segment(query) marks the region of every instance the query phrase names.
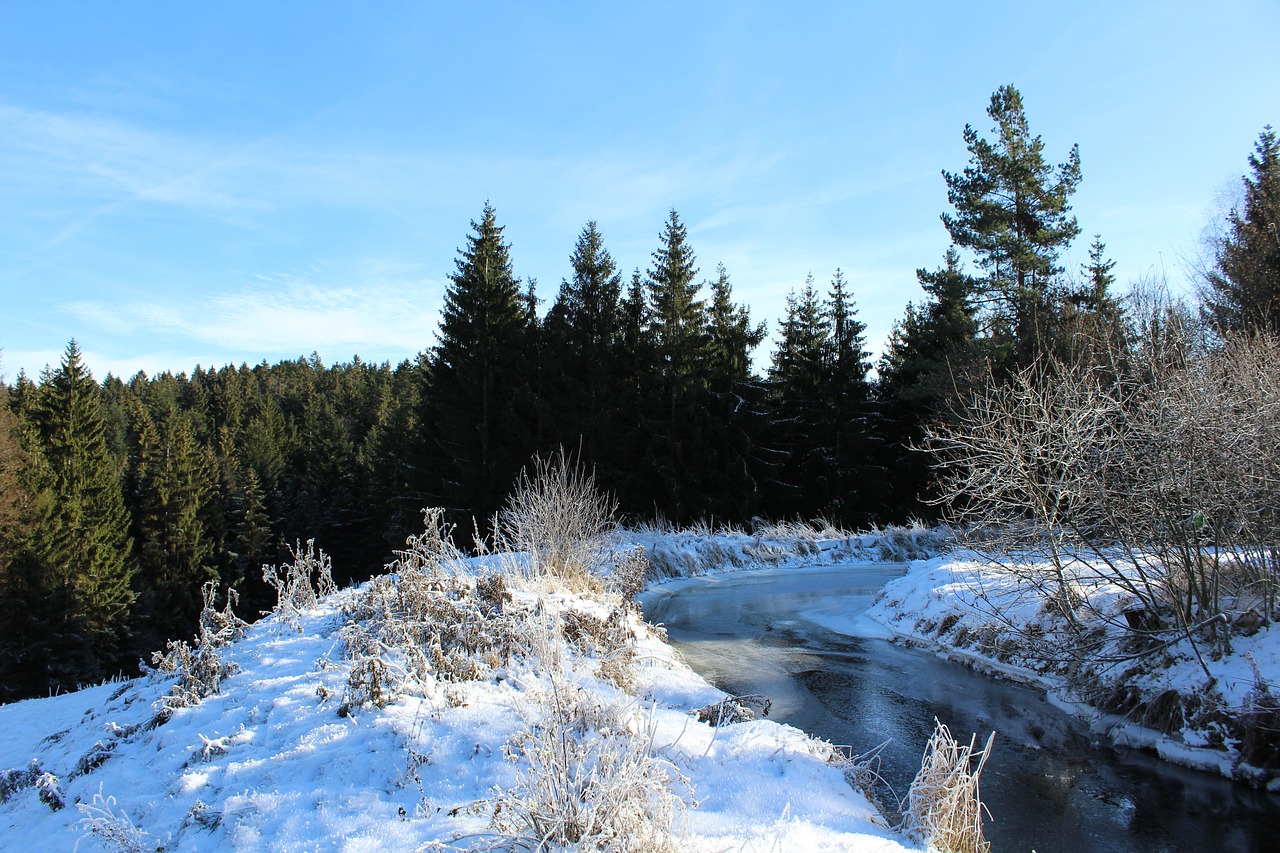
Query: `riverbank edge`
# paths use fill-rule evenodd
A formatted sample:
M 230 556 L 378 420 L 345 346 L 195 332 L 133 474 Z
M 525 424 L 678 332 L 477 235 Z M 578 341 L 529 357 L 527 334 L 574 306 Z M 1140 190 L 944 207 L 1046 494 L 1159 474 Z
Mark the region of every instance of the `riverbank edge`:
M 675 581 L 730 572 L 821 567 L 857 562 L 906 562 L 907 574 L 889 582 L 858 628 L 855 623 L 828 628 L 856 636 L 873 636 L 875 632 L 864 630 L 867 620 L 885 631 L 881 638 L 926 649 L 983 674 L 1041 689 L 1051 704 L 1087 722 L 1092 731 L 1104 735 L 1114 745 L 1143 750 L 1173 764 L 1210 773 L 1275 794 L 1280 794 L 1280 771 L 1263 769 L 1238 760 L 1228 749 L 1187 744 L 1182 731 L 1165 733 L 1094 706 L 1076 695 L 1061 676 L 1018 665 L 957 645 L 960 628 L 976 633 L 970 617 L 982 614 L 955 589 L 949 578 L 921 585 L 918 577 L 922 569 L 945 567 L 975 555 L 958 547 L 953 530 L 914 526 L 888 528 L 863 534 L 843 535 L 801 527 L 793 530 L 767 530 L 752 534 L 742 532 L 670 531 L 631 532 L 627 539 L 647 549 L 654 570 L 645 591 L 655 594 Z M 928 615 L 907 612 L 905 595 L 896 602 L 889 591 L 909 585 L 929 599 L 934 611 Z M 932 634 L 904 627 L 909 619 L 913 629 L 924 620 L 935 628 L 950 621 L 946 630 Z M 1115 679 L 1114 687 L 1140 689 L 1135 679 Z

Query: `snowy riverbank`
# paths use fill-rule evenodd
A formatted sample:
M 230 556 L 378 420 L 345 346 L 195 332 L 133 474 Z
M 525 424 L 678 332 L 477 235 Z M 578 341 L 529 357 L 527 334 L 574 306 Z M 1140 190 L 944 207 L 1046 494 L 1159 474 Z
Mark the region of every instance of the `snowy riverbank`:
M 1076 659 L 1061 651 L 1072 643 L 1064 618 L 1054 604 L 1028 591 L 1014 576 L 968 554 L 914 561 L 904 576 L 889 582 L 865 616 L 888 629 L 895 638 L 935 650 L 972 667 L 1042 687 L 1053 702 L 1089 720 L 1095 730 L 1107 734 L 1115 743 L 1152 750 L 1166 760 L 1280 791 L 1276 768 L 1264 769 L 1246 760 L 1266 751 L 1250 751 L 1248 726 L 1267 710 L 1267 695 L 1280 681 L 1280 630 L 1275 625 L 1232 639 L 1230 651 L 1219 656 L 1197 655 L 1185 638 L 1141 657 L 1132 656 L 1123 610 L 1125 596 L 1106 582 L 1080 587 L 1091 605 L 1080 609 L 1083 634 L 1091 645 L 1089 654 Z M 859 626 L 828 624 L 831 628 L 858 634 Z
M 683 850 L 824 850 L 895 851 L 918 849 L 889 830 L 866 799 L 849 785 L 832 749 L 794 729 L 764 719 L 714 728 L 696 717 L 699 709 L 726 698 L 683 664 L 656 631 L 608 596 L 575 593 L 544 581 L 515 585 L 494 599 L 523 651 L 502 662 L 488 652 L 474 655 L 474 677 L 409 676 L 410 664 L 393 646 L 380 647 L 381 671 L 355 650 L 371 644 L 373 587 L 339 591 L 288 619 L 278 613 L 250 626 L 244 636 L 218 650 L 230 673 L 217 693 L 165 715 L 156 713 L 175 679 L 158 675 L 0 707 L 0 834 L 8 848 L 33 851 L 78 849 L 251 850 L 506 850 L 530 830 L 521 802 L 536 801 L 538 745 L 549 731 L 578 750 L 572 768 L 587 785 L 609 776 L 610 761 L 619 761 L 662 783 L 642 806 L 670 810 L 672 847 Z M 455 602 L 482 595 L 466 580 L 449 594 Z

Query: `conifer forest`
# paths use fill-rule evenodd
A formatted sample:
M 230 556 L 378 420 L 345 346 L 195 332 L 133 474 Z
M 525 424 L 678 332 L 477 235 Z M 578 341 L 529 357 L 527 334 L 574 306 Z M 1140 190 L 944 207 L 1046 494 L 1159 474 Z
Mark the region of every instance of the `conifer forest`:
M 941 258 L 921 258 L 917 277 L 925 298 L 906 307 L 875 364 L 858 311 L 858 283 L 835 268 L 791 284 L 784 315 L 769 326 L 733 293 L 733 271 L 698 253 L 677 210 L 656 226 L 652 254 L 631 269 L 611 254 L 604 228 L 589 220 L 565 252 L 564 275 L 554 293 L 521 276 L 496 205 L 482 199 L 457 253 L 433 344 L 402 363 L 323 363 L 317 354 L 275 364 L 196 366 L 190 373 L 92 377 L 77 341 L 69 341 L 60 363 L 0 385 L 0 702 L 47 693 L 137 670 L 138 660 L 195 630 L 206 580 L 239 591 L 242 614 L 267 609 L 262 566 L 284 563 L 310 540 L 330 555 L 338 584 L 366 579 L 391 561 L 428 507 L 441 507 L 465 542 L 488 535 L 490 521 L 524 466 L 559 449 L 589 468 L 628 521 L 750 526 L 759 519 L 821 518 L 847 529 L 944 517 L 955 508 L 934 500 L 939 457 L 929 451 L 929 425 L 961 416 L 975 389 L 999 384 L 1046 359 L 1100 365 L 1115 378 L 1151 361 L 1129 356 L 1154 346 L 1172 325 L 1196 330 L 1187 339 L 1207 353 L 1235 336 L 1280 334 L 1280 143 L 1270 126 L 1242 156 L 1242 200 L 1214 233 L 1195 299 L 1177 300 L 1148 284 L 1131 294 L 1118 288 L 1102 235 L 1072 215 L 1071 196 L 1085 176 L 1077 148 L 1034 135 L 1018 89 L 1004 85 L 991 97 L 986 120 L 962 129 L 969 162 L 940 165 L 939 209 L 952 246 Z M 1062 255 L 1078 239 L 1089 245 L 1087 264 L 1067 270 Z

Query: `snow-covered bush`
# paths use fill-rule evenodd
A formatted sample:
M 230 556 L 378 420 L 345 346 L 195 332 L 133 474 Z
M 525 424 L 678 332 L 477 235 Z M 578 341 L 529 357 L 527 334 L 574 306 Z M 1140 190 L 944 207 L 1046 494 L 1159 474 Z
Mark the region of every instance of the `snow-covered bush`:
M 77 803 L 77 807 L 84 816 L 75 826 L 83 833 L 76 846 L 86 838 L 92 838 L 107 849 L 124 853 L 153 853 L 164 850 L 166 845 L 136 826 L 123 810 L 119 809 L 114 796 L 104 796 L 100 789 L 89 803 Z
M 154 651 L 152 663 L 159 672 L 166 675 L 178 675 L 178 680 L 169 694 L 160 699 L 160 711 L 165 714 L 179 708 L 195 705 L 204 698 L 219 692 L 223 680 L 240 670 L 235 664 L 223 660 L 218 650 L 242 637 L 248 625 L 233 614 L 231 606 L 239 600 L 235 590 L 229 590 L 224 610 L 219 610 L 214 606 L 218 583 L 209 580 L 202 589 L 204 603 L 199 622 L 199 633 L 194 647 L 186 641 L 169 641 L 166 652 Z
M 323 550 L 317 549 L 313 538 L 304 545 L 296 544 L 290 549 L 293 557 L 293 563 L 263 567 L 263 580 L 277 592 L 277 602 L 274 612 L 278 614 L 281 622 L 300 630 L 300 613 L 315 606 L 320 599 L 337 590 L 333 580 L 331 560 Z
M 910 787 L 903 816 L 902 831 L 915 841 L 927 843 L 930 850 L 940 853 L 990 853 L 990 844 L 985 840 L 982 828 L 982 817 L 985 810 L 980 797 L 979 778 L 993 744 L 994 731 L 981 751 L 975 751 L 976 735 L 966 747 L 955 740 L 946 726 L 936 721 L 935 730 L 926 745 L 921 768 Z
M 513 741 L 507 748 L 507 757 L 518 765 L 516 786 L 497 794 L 493 819 L 494 828 L 533 850 L 572 844 L 575 849 L 660 852 L 671 849 L 674 820 L 685 804 L 675 789 L 689 785 L 673 764 L 653 754 L 653 733 L 642 715 L 629 705 L 603 704 L 588 692 L 561 684 L 551 691 L 546 719 Z
M 647 551 L 642 547 L 634 547 L 615 554 L 609 565 L 609 570 L 606 576 L 606 588 L 615 593 L 625 602 L 633 602 L 645 586 L 650 566 L 650 561 Z
M 566 640 L 582 652 L 590 655 L 599 661 L 600 676 L 624 690 L 632 689 L 632 665 L 635 659 L 635 644 L 627 610 L 621 607 L 613 607 L 606 618 L 602 619 L 574 608 L 565 609 L 560 615 L 562 632 Z
M 1158 653 L 1169 642 L 1184 636 L 1201 663 L 1207 684 L 1213 680 L 1203 659 L 1226 653 L 1232 637 L 1254 632 L 1280 615 L 1280 442 L 1280 341 L 1266 336 L 1230 337 L 1207 349 L 1175 315 L 1136 318 L 1147 331 L 1127 348 L 1070 361 L 1048 356 L 1006 378 L 989 378 L 950 419 L 931 428 L 926 441 L 942 474 L 941 497 L 960 527 L 1000 536 L 975 544 L 1044 599 L 1083 637 L 1090 619 L 1129 632 L 1139 639 L 1125 654 Z M 1111 584 L 1125 598 L 1123 609 L 1082 612 L 1095 599 L 1075 594 L 1074 585 Z M 1083 664 L 1098 663 L 1094 648 L 1077 636 L 1054 651 Z
M 38 760 L 33 759 L 28 767 L 21 770 L 13 769 L 0 773 L 0 803 L 4 803 L 20 791 L 34 788 L 39 800 L 53 811 L 57 811 L 65 807 L 65 800 L 58 778 L 51 773 L 44 771 Z
M 439 509 L 424 512 L 425 533 L 408 537 L 407 546 L 388 567 L 388 573 L 370 580 L 347 607 L 348 624 L 339 632 L 350 668 L 346 695 L 341 711 L 367 703 L 381 706 L 394 699 L 406 680 L 468 681 L 484 678 L 495 668 L 504 666 L 521 646 L 524 614 L 507 606 L 513 600 L 502 574 L 475 572 L 451 544 Z
M 599 588 L 598 572 L 609 560 L 611 535 L 615 528 L 614 517 L 617 502 L 596 488 L 595 477 L 561 451 L 551 457 L 534 459 L 531 470 L 522 471 L 511 494 L 497 516 L 497 534 L 502 548 L 528 554 L 534 571 L 560 578 L 582 589 Z

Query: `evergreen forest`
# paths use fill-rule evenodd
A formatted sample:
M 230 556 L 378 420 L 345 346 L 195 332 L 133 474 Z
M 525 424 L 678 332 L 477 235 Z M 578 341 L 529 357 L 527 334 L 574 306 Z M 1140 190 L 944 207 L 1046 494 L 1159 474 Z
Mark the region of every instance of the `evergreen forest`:
M 588 468 L 630 521 L 751 525 L 758 519 L 820 518 L 849 529 L 939 517 L 944 509 L 931 500 L 932 459 L 919 448 L 928 425 L 963 407 L 974 384 L 1007 377 L 1049 352 L 1069 358 L 1106 340 L 1108 353 L 1139 345 L 1147 332 L 1119 293 L 1101 234 L 1092 237 L 1084 267 L 1064 269 L 1063 254 L 1083 232 L 1070 207 L 1083 170 L 1074 146 L 1055 164 L 1030 128 L 1018 89 L 1004 85 L 988 104 L 989 130 L 964 128 L 969 163 L 942 174 L 949 208 L 942 216 L 952 247 L 916 272 L 925 299 L 905 308 L 878 363 L 872 365 L 855 286 L 838 268 L 797 283 L 772 331 L 735 298 L 730 269 L 698 256 L 677 210 L 659 225 L 652 256 L 628 274 L 612 256 L 597 221 L 587 222 L 567 254 L 564 279 L 551 297 L 520 276 L 496 208 L 486 202 L 465 237 L 447 288 L 435 345 L 400 363 L 323 363 L 318 355 L 270 364 L 194 368 L 191 373 L 94 378 L 73 339 L 58 365 L 0 386 L 0 702 L 41 695 L 138 669 L 138 660 L 195 630 L 204 582 L 239 591 L 242 614 L 268 609 L 262 566 L 284 563 L 309 540 L 330 555 L 340 585 L 376 574 L 421 526 L 424 507 L 440 507 L 464 537 L 482 536 L 523 466 L 560 448 Z M 1205 334 L 1280 332 L 1280 144 L 1268 126 L 1249 157 L 1240 200 L 1214 238 L 1193 314 Z

